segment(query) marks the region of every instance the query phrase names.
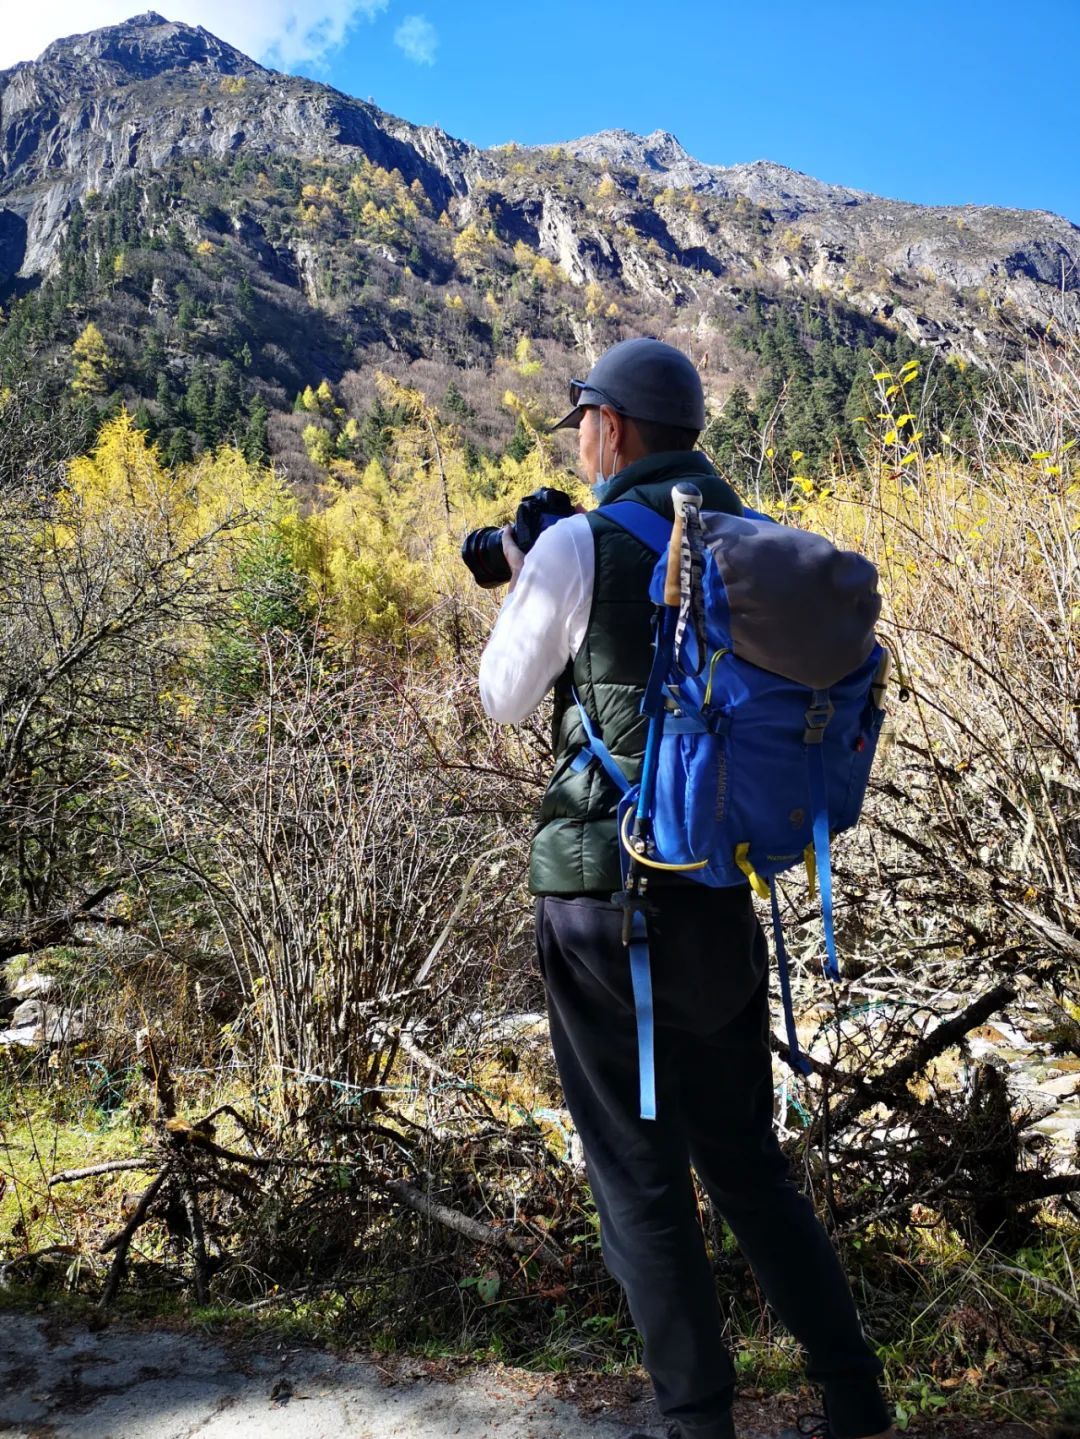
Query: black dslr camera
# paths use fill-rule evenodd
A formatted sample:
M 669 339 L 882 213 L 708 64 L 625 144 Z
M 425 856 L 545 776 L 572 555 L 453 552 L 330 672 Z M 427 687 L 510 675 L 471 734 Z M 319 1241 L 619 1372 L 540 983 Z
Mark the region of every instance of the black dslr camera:
M 527 496 L 520 502 L 511 533 L 515 543 L 524 553 L 530 550 L 543 530 L 574 513 L 574 507 L 569 496 L 556 488 L 544 487 Z M 493 588 L 510 581 L 511 574 L 502 546 L 502 532 L 500 528 L 484 527 L 468 534 L 463 542 L 461 556 L 477 583 L 484 588 Z

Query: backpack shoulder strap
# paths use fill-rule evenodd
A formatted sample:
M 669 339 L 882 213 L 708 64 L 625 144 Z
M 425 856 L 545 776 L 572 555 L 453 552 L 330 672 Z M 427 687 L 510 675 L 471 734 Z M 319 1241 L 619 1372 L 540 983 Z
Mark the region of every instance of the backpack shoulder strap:
M 610 751 L 600 737 L 588 714 L 575 686 L 572 692 L 579 713 L 579 717 L 586 736 L 586 742 L 571 762 L 570 768 L 576 772 L 584 768 L 594 759 L 598 762 L 619 791 L 621 795 L 625 795 L 631 787 Z
M 601 506 L 596 513 L 612 521 L 630 533 L 648 548 L 659 554 L 667 547 L 673 524 L 648 506 L 634 501 L 619 501 L 609 505 Z

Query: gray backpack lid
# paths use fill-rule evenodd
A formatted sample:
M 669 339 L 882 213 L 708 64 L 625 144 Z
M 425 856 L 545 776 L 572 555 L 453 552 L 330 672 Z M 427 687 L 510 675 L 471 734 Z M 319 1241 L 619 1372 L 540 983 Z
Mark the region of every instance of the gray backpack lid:
M 874 628 L 881 610 L 877 571 L 870 562 L 856 552 L 840 550 L 822 536 L 777 523 L 759 521 L 718 512 L 702 513 L 704 539 L 716 562 L 728 593 L 732 652 L 755 665 L 813 689 L 826 689 L 864 664 L 875 644 Z

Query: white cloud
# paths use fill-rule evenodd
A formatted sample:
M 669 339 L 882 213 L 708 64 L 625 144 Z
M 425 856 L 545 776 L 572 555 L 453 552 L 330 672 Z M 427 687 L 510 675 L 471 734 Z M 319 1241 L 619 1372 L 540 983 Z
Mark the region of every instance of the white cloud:
M 160 10 L 168 19 L 201 26 L 256 60 L 280 68 L 319 61 L 342 44 L 349 30 L 361 20 L 372 20 L 387 8 L 388 0 L 279 0 L 182 0 L 170 0 Z M 0 29 L 0 69 L 37 57 L 53 40 L 120 22 L 139 12 L 140 4 L 153 9 L 153 0 L 50 0 L 36 6 L 4 0 L 4 22 Z
M 434 26 L 422 15 L 412 15 L 405 18 L 396 30 L 394 38 L 396 45 L 412 60 L 419 64 L 434 65 L 438 43 L 438 36 Z

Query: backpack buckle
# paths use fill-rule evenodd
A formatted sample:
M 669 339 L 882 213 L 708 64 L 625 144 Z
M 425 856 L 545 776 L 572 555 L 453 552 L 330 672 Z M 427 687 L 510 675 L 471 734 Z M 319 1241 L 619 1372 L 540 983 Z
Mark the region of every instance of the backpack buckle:
M 835 712 L 833 705 L 827 694 L 822 696 L 815 695 L 814 699 L 804 716 L 806 727 L 804 731 L 804 743 L 808 745 L 819 745 L 823 743 L 824 732 Z

